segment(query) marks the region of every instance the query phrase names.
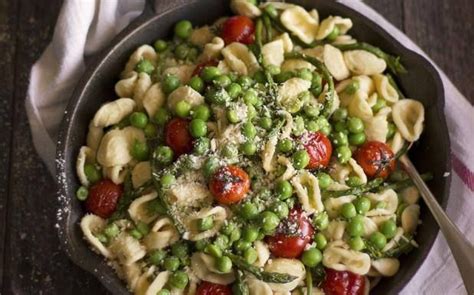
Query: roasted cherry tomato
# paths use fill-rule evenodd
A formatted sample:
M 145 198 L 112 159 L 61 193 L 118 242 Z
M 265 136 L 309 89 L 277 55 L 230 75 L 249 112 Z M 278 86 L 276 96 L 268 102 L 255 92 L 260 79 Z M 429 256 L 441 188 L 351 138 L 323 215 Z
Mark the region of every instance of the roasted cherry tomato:
M 288 217 L 281 222 L 276 231 L 275 235 L 268 237 L 267 240 L 271 252 L 275 257 L 296 258 L 300 256 L 304 250 L 305 246 L 312 241 L 314 230 L 308 218 L 303 212 L 301 208 L 293 208 L 289 213 Z
M 189 131 L 189 124 L 188 120 L 180 118 L 174 118 L 168 122 L 165 128 L 165 141 L 168 146 L 173 150 L 175 158 L 183 154 L 191 153 L 193 149 L 193 139 Z
M 323 133 L 319 132 L 312 132 L 306 134 L 302 136 L 301 140 L 304 146 L 310 157 L 310 161 L 306 168 L 309 169 L 315 169 L 324 168 L 328 166 L 332 153 L 332 146 L 330 141 Z
M 395 170 L 396 164 L 394 154 L 389 146 L 384 143 L 376 141 L 368 141 L 356 150 L 354 157 L 357 162 L 363 169 L 366 175 L 371 178 L 381 178 L 385 179 Z
M 243 16 L 234 16 L 229 18 L 223 23 L 221 31 L 221 37 L 227 45 L 233 42 L 238 42 L 246 44 L 251 44 L 254 40 L 254 35 L 255 27 L 253 21 L 249 17 Z
M 209 282 L 205 281 L 202 281 L 197 288 L 196 293 L 196 295 L 232 295 L 232 292 L 230 287 L 226 285 L 222 285 Z
M 337 271 L 332 269 L 326 268 L 326 275 L 322 285 L 323 290 L 326 295 L 361 295 L 365 293 L 365 280 L 364 276 L 363 276 L 346 271 Z
M 108 218 L 115 212 L 119 198 L 123 195 L 123 189 L 121 185 L 118 185 L 108 179 L 104 179 L 93 185 L 89 190 L 89 194 L 85 204 L 87 211 L 103 218 Z
M 212 66 L 216 66 L 218 65 L 218 61 L 214 59 L 208 61 L 206 61 L 197 65 L 192 74 L 192 76 L 198 75 L 199 76 L 204 68 L 207 67 Z
M 219 168 L 212 176 L 209 185 L 210 190 L 213 195 L 218 202 L 222 204 L 232 204 L 237 202 L 244 198 L 246 194 L 250 188 L 250 180 L 248 175 L 245 171 L 240 168 L 236 166 L 229 165 Z

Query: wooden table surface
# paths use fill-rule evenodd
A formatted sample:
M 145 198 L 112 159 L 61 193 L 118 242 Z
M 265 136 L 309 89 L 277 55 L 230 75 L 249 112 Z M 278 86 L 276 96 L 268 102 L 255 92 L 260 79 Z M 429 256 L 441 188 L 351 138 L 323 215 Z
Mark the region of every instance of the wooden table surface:
M 72 264 L 58 247 L 58 238 L 54 227 L 56 207 L 55 185 L 45 166 L 36 154 L 32 141 L 24 105 L 30 69 L 51 39 L 62 0 L 0 0 L 0 86 L 0 294 L 96 294 L 107 293 L 94 277 Z M 380 12 L 424 49 L 447 74 L 472 103 L 474 103 L 474 62 L 472 45 L 474 41 L 474 0 L 367 0 L 366 2 Z

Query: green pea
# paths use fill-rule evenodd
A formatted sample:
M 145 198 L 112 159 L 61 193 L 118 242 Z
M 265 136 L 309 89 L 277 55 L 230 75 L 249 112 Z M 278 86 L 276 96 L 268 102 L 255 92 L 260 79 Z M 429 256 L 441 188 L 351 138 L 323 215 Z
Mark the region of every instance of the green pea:
M 234 124 L 239 122 L 240 120 L 240 119 L 237 113 L 234 109 L 228 109 L 226 113 L 227 120 L 231 123 Z
M 136 225 L 136 229 L 144 236 L 146 236 L 148 234 L 150 230 L 149 225 L 143 222 L 138 222 Z
M 226 89 L 229 95 L 232 99 L 234 99 L 239 96 L 242 90 L 242 88 L 239 84 L 235 83 L 231 83 Z
M 362 133 L 354 133 L 349 135 L 349 143 L 354 146 L 359 146 L 365 143 L 366 139 L 366 136 L 364 132 L 360 132 Z
M 132 157 L 139 161 L 144 161 L 148 159 L 149 153 L 149 148 L 146 142 L 141 142 L 137 140 L 133 144 L 131 152 Z
M 259 126 L 265 129 L 266 130 L 270 130 L 272 126 L 272 119 L 269 117 L 262 117 L 259 122 Z
M 212 157 L 208 159 L 207 159 L 205 163 L 204 162 L 203 170 L 205 177 L 208 178 L 212 175 L 213 175 L 216 170 L 217 170 L 219 166 L 219 162 L 217 158 Z
M 321 212 L 314 217 L 313 222 L 314 226 L 321 231 L 327 228 L 329 224 L 329 218 L 327 213 L 323 211 L 324 212 Z
M 359 236 L 355 236 L 357 237 L 352 237 L 349 241 L 349 245 L 352 250 L 358 251 L 362 251 L 365 247 L 365 243 L 363 239 Z
M 155 41 L 154 46 L 155 50 L 160 53 L 165 51 L 167 49 L 168 45 L 166 41 L 160 39 L 160 40 Z
M 179 258 L 182 258 L 187 256 L 189 252 L 189 248 L 187 243 L 183 241 L 179 242 L 178 242 L 172 245 L 171 249 L 171 253 L 175 256 Z
M 162 84 L 162 90 L 163 90 L 165 94 L 169 94 L 175 90 L 179 87 L 181 83 L 179 78 L 176 75 L 168 74 L 164 76 Z
M 190 115 L 191 109 L 192 106 L 186 101 L 184 100 L 180 100 L 182 101 L 177 102 L 175 106 L 175 110 L 176 115 L 182 118 L 188 117 Z
M 281 181 L 277 182 L 275 189 L 277 194 L 278 194 L 280 200 L 285 200 L 291 197 L 293 193 L 293 188 L 290 182 L 286 180 L 279 180 Z
M 213 244 L 208 244 L 204 250 L 204 252 L 212 256 L 217 258 L 222 256 L 222 250 L 220 248 Z
M 222 155 L 227 158 L 232 159 L 236 158 L 238 155 L 238 149 L 234 144 L 228 143 L 226 144 L 225 144 L 222 150 Z
M 209 241 L 206 239 L 202 239 L 195 242 L 195 248 L 199 251 L 204 251 L 207 246 L 208 244 L 209 246 Z
M 334 28 L 331 32 L 326 38 L 328 41 L 333 41 L 339 36 L 340 32 L 339 28 L 336 26 L 334 26 Z
M 320 127 L 320 131 L 325 135 L 327 136 L 331 133 L 332 129 L 331 125 L 325 125 L 327 126 Z
M 250 77 L 246 76 L 240 76 L 237 81 L 242 88 L 247 89 L 253 86 L 254 82 Z
M 354 205 L 358 214 L 364 215 L 366 212 L 370 210 L 371 204 L 370 200 L 366 197 L 362 197 L 364 196 L 360 197 L 355 200 L 354 201 Z
M 205 137 L 202 137 L 195 140 L 193 149 L 196 154 L 199 155 L 203 155 L 209 150 L 210 146 L 210 139 Z
M 252 105 L 247 105 L 247 119 L 250 120 L 251 120 L 256 117 L 257 113 L 257 112 L 254 106 Z
M 158 291 L 157 295 L 171 295 L 171 292 L 167 289 L 160 289 L 162 290 Z
M 280 220 L 276 214 L 272 212 L 268 211 L 264 211 L 261 215 L 261 225 L 264 232 L 269 233 L 273 231 L 279 225 L 280 221 Z
M 348 114 L 348 112 L 346 108 L 339 108 L 333 113 L 331 119 L 337 122 L 343 121 L 347 118 Z
M 352 153 L 349 147 L 347 146 L 341 146 L 336 149 L 336 154 L 338 159 L 340 163 L 344 164 L 344 163 L 348 162 L 352 155 Z
M 216 268 L 222 273 L 229 273 L 232 269 L 232 262 L 230 258 L 226 256 L 223 256 L 216 259 Z
M 152 138 L 156 136 L 157 136 L 157 128 L 152 123 L 148 123 L 145 127 L 144 129 L 144 133 L 147 138 Z
M 137 128 L 144 129 L 148 123 L 148 117 L 145 113 L 141 112 L 135 112 L 130 115 L 130 121 L 131 125 Z
M 216 67 L 212 66 L 207 66 L 209 67 L 205 67 L 201 72 L 201 78 L 206 82 L 210 82 L 216 78 L 221 75 L 221 74 L 220 70 Z
M 386 208 L 387 205 L 386 202 L 382 201 L 380 201 L 375 204 L 375 208 L 379 209 L 383 209 Z
M 320 188 L 322 189 L 326 189 L 330 186 L 333 181 L 331 177 L 327 173 L 321 172 L 317 174 L 318 182 Z
M 169 112 L 166 108 L 159 108 L 155 114 L 154 117 L 155 122 L 159 125 L 164 125 L 170 120 L 171 116 Z
M 187 45 L 183 43 L 184 44 L 179 44 L 175 49 L 175 56 L 179 59 L 184 60 L 188 56 L 190 49 Z
M 211 115 L 210 108 L 205 104 L 195 106 L 192 110 L 192 118 L 195 119 L 199 119 L 204 121 L 208 121 Z
M 243 256 L 245 260 L 248 264 L 253 264 L 258 258 L 258 254 L 256 250 L 254 248 L 250 247 L 244 251 Z
M 230 243 L 230 240 L 228 236 L 224 235 L 218 235 L 214 242 L 214 246 L 215 245 L 221 249 L 227 249 Z
M 233 242 L 239 240 L 241 237 L 241 232 L 239 228 L 237 228 L 229 235 L 229 239 Z
M 342 132 L 347 134 L 348 132 L 346 125 L 346 123 L 343 119 L 342 121 L 337 121 L 334 125 L 334 130 L 337 132 Z
M 137 229 L 134 229 L 130 230 L 129 234 L 134 238 L 138 240 L 142 239 L 143 238 L 143 234 L 139 231 Z
M 154 249 L 156 250 L 152 250 L 152 251 L 149 255 L 148 259 L 151 264 L 158 266 L 162 263 L 166 256 L 166 252 L 162 250 L 158 249 Z
M 221 75 L 217 77 L 213 80 L 214 85 L 221 87 L 225 87 L 229 86 L 232 82 L 230 78 L 226 75 Z
M 364 125 L 363 121 L 359 118 L 355 117 L 351 117 L 347 122 L 347 124 L 348 130 L 352 133 L 360 133 L 364 131 Z
M 170 278 L 168 283 L 170 286 L 170 287 L 182 290 L 188 285 L 189 279 L 188 275 L 185 272 L 181 271 L 176 271 L 176 272 L 172 274 Z
M 342 205 L 341 208 L 340 212 L 342 216 L 348 219 L 352 218 L 353 217 L 357 215 L 355 207 L 352 203 L 346 203 Z
M 386 101 L 383 99 L 379 97 L 378 97 L 375 104 L 372 107 L 373 112 L 376 113 L 381 109 L 386 106 Z
M 359 215 L 354 217 L 350 220 L 350 221 L 347 226 L 348 233 L 352 236 L 361 236 L 364 232 L 364 228 L 363 217 Z
M 375 232 L 369 237 L 369 241 L 379 250 L 382 250 L 385 246 L 387 242 L 387 240 L 385 236 L 380 232 Z
M 316 267 L 322 260 L 322 254 L 320 250 L 316 248 L 311 248 L 309 249 L 304 251 L 302 255 L 301 260 L 303 263 L 305 265 L 309 267 Z
M 146 59 L 142 59 L 136 64 L 135 69 L 138 73 L 145 73 L 149 75 L 154 71 L 154 67 L 152 63 L 148 60 Z
M 242 125 L 242 132 L 244 136 L 248 139 L 254 139 L 257 133 L 255 126 L 250 122 L 247 122 Z
M 240 211 L 240 214 L 244 219 L 249 220 L 250 220 L 256 217 L 259 213 L 258 209 L 256 205 L 250 202 L 247 202 L 243 204 Z
M 256 105 L 258 102 L 258 96 L 255 90 L 251 89 L 250 89 L 245 92 L 243 97 L 244 101 L 247 105 Z
M 83 186 L 80 186 L 76 192 L 76 198 L 81 201 L 85 201 L 88 197 L 88 193 L 89 193 L 87 188 Z
M 93 164 L 88 163 L 84 165 L 84 174 L 85 174 L 88 181 L 92 184 L 93 184 L 99 181 L 102 177 L 100 170 Z
M 351 176 L 346 180 L 346 184 L 351 187 L 357 187 L 362 185 L 363 184 L 361 178 L 357 176 Z
M 266 6 L 265 5 L 264 11 L 270 18 L 275 19 L 278 17 L 278 12 L 274 5 L 270 4 Z
M 207 126 L 206 122 L 200 119 L 192 119 L 189 125 L 189 130 L 191 135 L 195 138 L 197 138 L 205 136 L 207 133 Z
M 200 93 L 202 93 L 204 89 L 204 81 L 198 76 L 194 76 L 188 83 L 188 85 L 196 91 Z
M 323 233 L 318 232 L 314 237 L 314 240 L 316 244 L 316 246 L 319 250 L 323 250 L 325 249 L 327 244 L 327 240 Z
M 386 138 L 388 140 L 392 138 L 395 134 L 397 130 L 396 125 L 394 123 L 390 122 L 389 124 L 388 122 L 388 132 Z
M 211 103 L 221 105 L 231 100 L 230 96 L 224 88 L 209 88 L 207 92 L 206 93 L 206 99 Z
M 386 220 L 386 221 L 382 223 L 380 230 L 383 235 L 387 238 L 389 239 L 394 237 L 397 229 L 397 225 L 396 224 L 393 220 Z
M 293 149 L 293 141 L 290 139 L 283 139 L 279 141 L 277 145 L 277 148 L 280 152 L 285 153 L 291 152 Z
M 283 202 L 279 201 L 281 202 L 277 202 L 272 206 L 271 210 L 281 219 L 285 218 L 287 217 L 289 213 L 289 209 L 287 204 Z
M 320 111 L 319 107 L 310 105 L 310 106 L 305 107 L 304 110 L 305 113 L 308 117 L 315 118 L 319 115 Z
M 109 238 L 113 238 L 117 236 L 120 232 L 120 230 L 118 226 L 115 224 L 114 223 L 107 225 L 104 229 L 104 234 Z
M 242 233 L 242 237 L 245 241 L 249 242 L 253 242 L 258 239 L 259 232 L 257 228 L 253 226 L 247 226 L 243 229 Z
M 274 78 L 277 83 L 282 83 L 288 80 L 294 76 L 294 74 L 293 73 L 289 71 L 284 71 L 286 72 L 281 72 L 281 73 L 275 76 L 275 78 Z
M 332 128 L 330 124 L 329 123 L 326 118 L 322 117 L 318 117 L 316 121 L 320 127 L 320 131 L 326 135 L 327 135 L 331 132 Z
M 193 47 L 192 46 L 189 50 L 188 55 L 187 53 L 187 58 L 188 60 L 193 62 L 197 59 L 199 52 L 197 48 Z
M 250 248 L 251 247 L 251 243 L 247 241 L 243 240 L 237 240 L 234 245 L 234 247 L 237 252 L 241 253 Z
M 347 146 L 348 144 L 348 139 L 347 134 L 346 134 L 342 132 L 337 132 L 333 135 L 332 139 L 334 144 L 339 147 L 342 146 Z
M 161 177 L 160 182 L 163 188 L 167 188 L 171 186 L 171 185 L 175 183 L 176 179 L 174 175 L 169 173 L 166 173 Z
M 251 156 L 255 154 L 257 150 L 257 146 L 253 142 L 249 141 L 243 144 L 242 143 L 241 149 L 243 153 L 247 156 Z
M 214 220 L 213 220 L 212 216 L 208 216 L 198 220 L 198 224 L 197 225 L 199 230 L 202 231 L 206 231 L 212 228 L 214 224 Z
M 177 22 L 174 28 L 174 32 L 176 36 L 182 39 L 187 39 L 190 35 L 192 31 L 192 24 L 190 21 L 186 20 L 182 20 L 178 22 Z
M 311 70 L 308 69 L 308 68 L 304 68 L 297 71 L 297 77 L 308 81 L 312 81 L 313 76 Z
M 221 228 L 221 232 L 224 234 L 229 236 L 237 227 L 235 223 L 230 221 L 231 222 L 226 222 Z
M 307 121 L 305 126 L 308 131 L 314 132 L 319 130 L 319 127 L 316 121 L 314 121 L 310 120 L 312 121 Z
M 166 146 L 158 146 L 155 150 L 155 156 L 158 163 L 166 165 L 169 164 L 173 161 L 173 157 L 174 155 L 173 151 L 170 147 Z
M 316 97 L 317 97 L 321 94 L 322 90 L 322 77 L 317 73 L 313 73 L 312 81 L 310 90 L 312 94 Z
M 349 95 L 353 95 L 359 90 L 360 86 L 360 84 L 358 80 L 353 80 L 348 84 L 344 90 L 345 93 Z
M 293 165 L 296 170 L 303 169 L 309 164 L 310 159 L 309 155 L 306 150 L 299 150 L 294 153 L 292 159 L 293 157 Z

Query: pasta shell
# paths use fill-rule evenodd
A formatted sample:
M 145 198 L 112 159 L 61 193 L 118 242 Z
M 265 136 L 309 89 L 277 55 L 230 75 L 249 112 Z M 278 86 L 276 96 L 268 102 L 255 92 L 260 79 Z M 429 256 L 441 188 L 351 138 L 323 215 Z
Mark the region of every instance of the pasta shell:
M 413 204 L 404 209 L 401 216 L 401 221 L 402 227 L 405 233 L 409 234 L 413 234 L 415 232 L 418 225 L 420 212 L 420 206 L 417 204 Z
M 283 43 L 283 48 L 285 53 L 288 53 L 292 51 L 294 47 L 293 42 L 290 37 L 288 33 L 284 33 L 275 38 L 275 40 L 281 40 Z
M 402 190 L 399 194 L 400 194 L 403 201 L 408 204 L 411 205 L 418 203 L 418 202 L 420 195 L 419 191 L 418 190 L 415 186 L 411 186 Z
M 235 276 L 233 272 L 223 274 L 219 272 L 215 266 L 214 258 L 212 256 L 205 254 L 201 252 L 195 252 L 191 258 L 191 267 L 194 273 L 199 279 L 213 283 L 217 284 L 226 285 L 230 284 L 235 280 Z
M 235 14 L 240 15 L 246 16 L 250 18 L 255 18 L 261 15 L 262 14 L 259 8 L 253 4 L 246 0 L 231 0 L 230 6 L 232 10 Z
M 139 73 L 138 76 L 135 86 L 133 90 L 133 99 L 135 100 L 136 104 L 136 108 L 140 110 L 143 109 L 143 101 L 146 93 L 149 88 L 151 87 L 152 83 L 151 79 L 149 75 L 145 73 Z
M 295 6 L 284 10 L 280 17 L 281 23 L 291 32 L 295 35 L 302 41 L 307 44 L 311 43 L 315 40 L 318 28 L 318 24 L 317 20 L 310 15 L 305 9 L 299 6 Z
M 178 241 L 180 237 L 173 224 L 171 220 L 167 217 L 161 217 L 156 221 L 148 235 L 144 236 L 143 242 L 148 250 L 157 249 L 162 249 L 167 247 L 173 244 Z
M 387 76 L 379 74 L 377 74 L 372 76 L 372 78 L 375 84 L 375 86 L 379 95 L 385 100 L 391 103 L 395 103 L 399 100 L 399 96 L 397 90 L 390 84 Z
M 159 108 L 163 106 L 165 102 L 166 98 L 165 94 L 162 90 L 161 85 L 160 83 L 155 83 L 148 89 L 144 96 L 143 101 L 143 106 L 149 116 L 149 117 L 153 117 Z
M 191 78 L 193 73 L 196 66 L 194 65 L 185 64 L 183 65 L 179 65 L 167 68 L 163 73 L 164 75 L 171 74 L 177 76 L 183 84 L 187 84 Z
M 309 214 L 318 213 L 324 211 L 324 206 L 321 199 L 321 194 L 317 177 L 311 173 L 305 170 L 301 171 L 296 176 L 291 179 L 291 183 L 295 189 L 300 203 L 302 204 L 302 208 Z
M 264 269 L 268 272 L 273 272 L 285 274 L 289 274 L 296 277 L 293 281 L 286 283 L 282 284 L 274 283 L 267 283 L 274 292 L 279 292 L 283 293 L 288 292 L 294 289 L 304 280 L 306 273 L 304 265 L 297 259 L 275 258 L 277 259 L 272 259 L 271 263 L 267 263 Z
M 250 278 L 246 280 L 247 285 L 249 289 L 249 294 L 252 295 L 273 295 L 273 292 L 269 285 L 265 282 L 254 278 Z
M 96 113 L 92 121 L 93 127 L 107 127 L 118 123 L 122 120 L 127 116 L 132 113 L 136 105 L 136 104 L 132 99 L 128 98 L 121 98 L 102 105 Z
M 379 193 L 370 193 L 366 196 L 371 200 L 373 204 L 380 202 L 384 202 L 386 206 L 383 208 L 376 208 L 369 210 L 366 214 L 366 216 L 371 216 L 390 215 L 395 213 L 398 205 L 398 197 L 395 191 L 391 189 L 389 189 Z
M 403 232 L 404 234 L 403 228 L 399 227 L 398 227 L 393 238 L 390 240 L 382 250 L 384 252 L 385 252 L 394 248 L 397 246 L 398 246 L 399 240 L 403 238 Z
M 134 142 L 136 141 L 145 142 L 145 137 L 143 131 L 134 127 L 127 127 L 121 130 L 119 129 L 114 129 L 106 133 L 102 139 L 97 152 L 97 160 L 103 167 L 123 166 L 130 162 L 132 158 L 130 151 Z
M 110 250 L 122 264 L 127 265 L 134 263 L 143 258 L 146 254 L 144 247 L 140 244 L 138 240 L 135 239 L 126 232 L 122 232 L 112 242 L 109 247 Z
M 135 85 L 138 78 L 138 73 L 134 71 L 130 71 L 132 72 L 127 73 L 124 78 L 119 81 L 115 84 L 115 93 L 116 93 L 118 97 L 127 97 L 132 98 L 133 96 Z
M 282 72 L 286 72 L 288 71 L 292 72 L 296 71 L 300 69 L 306 69 L 306 68 L 312 71 L 316 70 L 315 66 L 308 62 L 300 59 L 287 59 L 282 63 L 281 70 Z
M 262 161 L 262 165 L 263 169 L 267 172 L 271 172 L 275 170 L 276 168 L 275 161 L 275 155 L 276 147 L 278 140 L 277 136 L 272 136 L 265 142 L 264 147 L 261 154 Z
M 282 156 L 278 156 L 277 162 L 282 165 L 286 167 L 286 169 L 284 173 L 277 179 L 280 180 L 288 180 L 292 178 L 296 173 L 297 172 L 293 166 L 292 161 L 286 157 Z
M 143 59 L 146 59 L 155 64 L 158 56 L 155 50 L 152 46 L 148 45 L 143 45 L 139 47 L 135 50 L 135 51 L 130 57 L 125 67 L 125 69 L 120 76 L 124 77 L 130 72 L 134 70 L 138 62 Z
M 279 88 L 277 99 L 278 102 L 283 104 L 285 101 L 290 100 L 295 98 L 301 93 L 308 90 L 311 86 L 311 82 L 300 78 L 291 78 L 283 83 Z
M 123 165 L 117 165 L 115 166 L 109 167 L 105 167 L 104 170 L 104 176 L 109 179 L 113 181 L 115 184 L 119 184 L 123 183 L 128 172 L 128 169 Z
M 355 75 L 372 75 L 379 74 L 385 71 L 386 67 L 386 62 L 382 59 L 367 51 L 363 50 L 352 50 L 350 51 L 345 51 L 343 55 L 344 55 L 344 59 L 348 69 Z
M 198 60 L 200 62 L 205 62 L 216 58 L 221 54 L 221 50 L 224 48 L 225 44 L 223 39 L 219 37 L 214 37 L 211 42 L 206 44 L 202 53 L 199 57 Z
M 373 116 L 373 112 L 371 107 L 370 106 L 367 101 L 367 95 L 365 92 L 357 91 L 356 93 L 350 102 L 348 106 L 348 112 L 351 117 L 357 117 L 365 121 L 369 121 Z
M 393 276 L 398 272 L 400 265 L 400 263 L 398 259 L 394 258 L 379 258 L 381 259 L 373 260 L 372 262 L 372 266 L 377 272 L 383 276 L 388 277 Z
M 134 200 L 130 205 L 128 209 L 128 212 L 132 220 L 136 223 L 140 222 L 149 223 L 154 220 L 157 216 L 157 214 L 151 212 L 148 208 L 149 202 L 157 198 L 157 192 L 153 192 L 142 196 Z
M 368 237 L 373 233 L 379 230 L 377 225 L 371 218 L 367 217 L 364 216 L 363 223 L 364 221 L 364 237 Z
M 389 145 L 394 154 L 397 154 L 403 147 L 405 143 L 405 141 L 400 133 L 401 132 L 396 131 L 392 139 L 389 143 Z
M 301 50 L 302 53 L 315 58 L 323 62 L 324 54 L 324 46 L 322 46 L 318 45 L 318 46 Z M 310 65 L 314 67 L 312 64 Z
M 357 274 L 362 275 L 367 274 L 371 266 L 371 262 L 370 258 L 368 254 L 352 250 L 346 249 L 346 245 L 341 241 L 337 241 L 329 244 L 326 248 L 323 253 L 323 265 L 329 268 L 340 271 L 350 271 Z
M 356 197 L 352 195 L 348 195 L 350 196 L 343 196 L 335 198 L 329 198 L 324 201 L 324 206 L 330 218 L 335 218 L 338 216 L 340 209 L 341 208 L 343 204 L 352 202 Z
M 94 126 L 93 122 L 91 121 L 89 125 L 89 130 L 87 136 L 87 146 L 91 148 L 92 150 L 97 151 L 104 133 L 103 128 Z
M 76 165 L 76 174 L 77 174 L 81 184 L 86 187 L 88 187 L 90 183 L 84 171 L 84 167 L 86 163 L 93 163 L 94 161 L 95 155 L 94 151 L 90 148 L 86 146 L 82 146 L 80 149 L 79 154 L 77 158 Z
M 347 33 L 347 32 L 352 26 L 352 20 L 348 18 L 342 18 L 339 16 L 329 16 L 320 23 L 317 33 L 316 38 L 318 40 L 322 40 L 326 38 L 334 29 L 337 26 L 341 35 Z
M 293 118 L 291 114 L 287 111 L 283 110 L 278 113 L 280 114 L 284 117 L 285 121 L 285 125 L 282 128 L 280 139 L 290 138 L 291 137 L 291 133 L 293 129 Z
M 171 272 L 167 271 L 163 271 L 158 273 L 158 274 L 149 286 L 144 294 L 145 295 L 155 295 L 165 287 L 165 285 L 168 281 L 171 275 Z
M 411 99 L 404 99 L 400 100 L 392 106 L 392 117 L 395 124 L 398 130 L 405 140 L 412 142 L 418 140 L 421 134 L 423 129 L 424 115 L 424 109 L 423 105 L 419 102 L 415 100 Z
M 172 92 L 168 97 L 167 104 L 169 109 L 174 110 L 177 103 L 184 100 L 192 106 L 196 106 L 204 103 L 204 98 L 200 93 L 196 91 L 192 88 L 188 86 L 181 86 Z
M 264 266 L 270 257 L 270 252 L 267 246 L 264 242 L 260 241 L 255 241 L 254 244 L 255 249 L 257 252 L 257 259 L 254 263 L 255 266 L 262 267 Z
M 151 179 L 151 166 L 149 161 L 145 161 L 137 164 L 132 171 L 131 178 L 132 176 L 132 183 L 134 188 L 137 188 L 141 186 Z
M 209 26 L 204 26 L 193 30 L 189 38 L 189 42 L 192 44 L 202 48 L 203 47 L 208 43 L 211 42 L 215 35 L 214 35 Z
M 224 57 L 226 62 L 233 71 L 241 75 L 253 75 L 260 67 L 257 60 L 255 56 L 248 48 L 248 47 L 241 43 L 234 42 L 225 47 L 221 52 Z
M 352 37 L 353 36 L 347 35 L 340 35 L 335 38 L 335 40 L 331 43 L 334 45 L 345 45 L 357 43 L 357 40 Z
M 198 204 L 209 203 L 213 200 L 212 196 L 208 188 L 204 183 L 204 178 L 197 173 L 186 173 L 178 178 L 175 184 L 169 190 L 167 197 L 171 203 L 181 207 L 189 207 L 198 206 Z
M 365 121 L 365 133 L 368 141 L 377 141 L 385 143 L 386 141 L 387 135 L 389 131 L 388 126 L 387 116 L 390 114 L 391 110 L 389 107 L 385 107 L 378 112 L 375 116 Z
M 327 239 L 331 241 L 342 240 L 344 235 L 345 229 L 347 225 L 347 222 L 338 220 L 333 220 L 329 222 L 328 226 L 324 231 L 324 235 L 325 235 Z
M 263 62 L 265 66 L 273 65 L 279 67 L 280 67 L 284 60 L 284 48 L 283 41 L 281 40 L 276 40 L 265 44 L 262 48 L 262 50 Z
M 95 235 L 99 233 L 103 230 L 106 225 L 106 221 L 98 216 L 91 214 L 86 214 L 81 220 L 80 226 L 85 238 L 90 244 L 93 248 L 93 249 L 97 251 L 105 257 L 108 258 L 113 258 L 113 254 L 98 240 Z
M 188 240 L 195 241 L 211 237 L 217 234 L 217 233 L 224 223 L 224 222 L 227 217 L 227 213 L 224 207 L 218 206 L 214 207 L 201 209 L 199 212 L 191 214 L 191 216 L 185 221 L 186 225 L 187 231 L 183 236 L 183 238 Z M 197 221 L 204 218 L 212 216 L 214 221 L 212 228 L 205 231 L 200 231 L 197 226 Z
M 331 74 L 336 80 L 340 81 L 345 79 L 349 77 L 350 73 L 348 68 L 344 60 L 343 53 L 337 48 L 331 45 L 327 44 L 324 47 L 323 57 L 324 63 Z
M 133 290 L 135 295 L 144 295 L 149 287 L 150 285 L 151 278 L 156 267 L 152 266 L 151 266 L 142 273 L 139 277 L 137 281 Z
M 112 265 L 116 271 L 119 276 L 120 277 L 124 279 L 127 283 L 129 290 L 134 290 L 137 286 L 138 281 L 141 275 L 142 275 L 141 270 L 137 263 L 133 263 L 129 265 L 120 266 L 118 263 L 114 262 Z

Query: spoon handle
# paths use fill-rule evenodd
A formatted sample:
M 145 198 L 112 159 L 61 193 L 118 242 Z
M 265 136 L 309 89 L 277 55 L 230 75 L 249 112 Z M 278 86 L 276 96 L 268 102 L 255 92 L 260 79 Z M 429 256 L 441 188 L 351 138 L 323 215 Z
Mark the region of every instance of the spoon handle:
M 459 230 L 456 225 L 452 222 L 443 210 L 420 176 L 413 164 L 405 154 L 400 158 L 400 162 L 404 165 L 406 171 L 412 179 L 414 183 L 419 190 L 421 195 L 437 222 L 448 244 L 463 279 L 468 294 L 474 294 L 474 248 Z

